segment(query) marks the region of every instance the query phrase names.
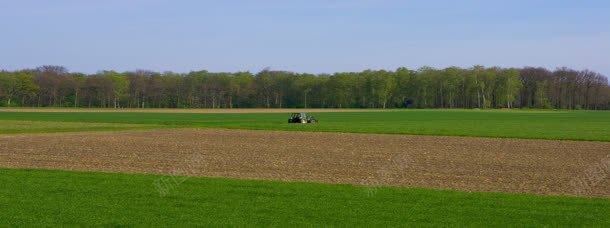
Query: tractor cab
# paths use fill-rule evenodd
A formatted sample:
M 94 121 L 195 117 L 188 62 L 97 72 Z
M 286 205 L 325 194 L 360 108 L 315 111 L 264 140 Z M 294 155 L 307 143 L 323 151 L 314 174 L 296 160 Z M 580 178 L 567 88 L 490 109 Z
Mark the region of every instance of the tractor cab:
M 288 123 L 317 123 L 317 120 L 314 116 L 308 115 L 305 113 L 292 113 L 290 118 L 288 119 Z

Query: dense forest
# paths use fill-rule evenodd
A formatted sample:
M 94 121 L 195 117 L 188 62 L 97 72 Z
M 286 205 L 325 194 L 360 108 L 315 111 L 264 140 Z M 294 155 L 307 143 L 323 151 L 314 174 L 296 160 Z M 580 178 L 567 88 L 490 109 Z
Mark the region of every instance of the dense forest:
M 248 72 L 226 73 L 215 73 L 204 71 L 196 71 L 188 73 L 158 72 L 140 70 L 129 72 L 102 71 L 89 75 L 71 72 L 60 66 L 43 66 L 38 68 L 16 71 L 0 71 L 0 106 L 47 107 L 163 108 L 375 108 L 512 108 L 575 109 L 610 109 L 610 89 L 607 77 L 588 70 L 579 71 L 561 67 L 553 71 L 542 68 L 527 67 L 520 69 L 476 66 L 468 69 L 453 67 L 442 69 L 424 67 L 417 70 L 399 68 L 395 71 L 373 70 L 314 75 L 280 71 L 264 70 L 255 74 Z

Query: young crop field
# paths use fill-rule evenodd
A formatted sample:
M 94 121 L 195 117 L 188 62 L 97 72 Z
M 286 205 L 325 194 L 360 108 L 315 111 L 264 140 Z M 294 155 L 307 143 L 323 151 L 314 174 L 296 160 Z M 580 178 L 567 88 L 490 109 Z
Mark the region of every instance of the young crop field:
M 93 123 L 71 122 L 43 121 L 37 121 L 5 120 L 0 120 L 0 134 L 32 133 L 59 132 L 68 132 L 91 131 L 109 131 L 124 130 L 147 129 L 158 128 L 163 126 L 144 124 L 131 124 L 109 123 Z
M 321 121 L 317 124 L 287 124 L 288 113 L 301 110 L 222 110 L 191 109 L 185 110 L 40 109 L 0 109 L 0 183 L 6 187 L 0 188 L 0 226 L 143 226 L 200 225 L 229 226 L 388 226 L 418 225 L 435 226 L 610 226 L 610 116 L 610 112 L 587 111 L 493 110 L 308 110 Z
M 393 134 L 460 136 L 543 139 L 600 141 L 610 141 L 610 112 L 597 111 L 536 111 L 464 110 L 417 110 L 374 112 L 363 112 L 359 110 L 355 112 L 328 112 L 312 113 L 320 120 L 320 124 L 310 125 L 292 125 L 287 123 L 288 114 L 272 110 L 267 113 L 191 113 L 169 113 L 131 112 L 105 112 L 101 110 L 96 112 L 0 112 L 0 120 L 80 122 L 91 123 L 137 124 L 154 125 L 161 127 L 223 128 L 238 129 L 339 132 Z M 57 132 L 55 128 L 49 127 L 47 132 Z M 27 132 L 30 130 L 24 129 L 19 132 Z M 36 128 L 36 132 L 43 131 Z
M 466 226 L 491 226 L 495 225 L 528 226 L 581 226 L 606 227 L 610 225 L 610 200 L 567 197 L 534 196 L 518 194 L 478 193 L 380 187 L 373 192 L 368 187 L 345 185 L 329 185 L 325 184 L 242 180 L 193 177 L 189 178 L 149 175 L 69 172 L 63 171 L 0 169 L 0 180 L 3 186 L 0 190 L 0 204 L 2 208 L 0 215 L 0 226 L 89 226 L 93 224 L 105 226 L 173 226 L 177 225 L 232 226 L 399 226 L 407 225 Z M 153 183 L 164 178 L 180 183 L 166 195 L 161 196 Z

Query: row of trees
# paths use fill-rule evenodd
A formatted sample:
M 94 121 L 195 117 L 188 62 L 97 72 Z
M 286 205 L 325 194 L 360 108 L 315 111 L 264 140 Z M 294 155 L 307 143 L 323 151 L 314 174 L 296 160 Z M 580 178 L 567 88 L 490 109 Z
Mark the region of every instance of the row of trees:
M 496 67 L 488 68 L 477 66 L 467 69 L 455 67 L 440 69 L 425 67 L 415 70 L 400 68 L 395 71 L 371 70 L 318 75 L 266 70 L 253 74 L 249 72 L 225 73 L 213 73 L 205 71 L 197 71 L 184 74 L 169 72 L 162 73 L 143 70 L 128 72 L 103 71 L 90 75 L 69 72 L 66 68 L 58 66 L 44 66 L 34 69 L 15 71 L 0 71 L 0 106 L 65 107 L 157 108 L 249 108 L 253 107 L 276 108 L 427 108 L 545 108 L 578 109 L 610 109 L 610 89 L 607 78 L 595 72 L 560 68 L 552 71 L 542 68 L 509 69 Z

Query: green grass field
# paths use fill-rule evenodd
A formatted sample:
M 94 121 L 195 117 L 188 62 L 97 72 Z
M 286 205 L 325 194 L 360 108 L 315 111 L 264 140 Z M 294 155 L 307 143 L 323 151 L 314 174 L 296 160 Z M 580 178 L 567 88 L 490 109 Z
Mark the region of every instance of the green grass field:
M 61 132 L 90 131 L 101 131 L 124 130 L 149 129 L 158 128 L 163 126 L 143 124 L 128 124 L 106 123 L 90 123 L 68 122 L 44 121 L 28 121 L 6 120 L 0 120 L 0 134 L 32 133 Z
M 512 111 L 490 110 L 401 110 L 384 112 L 322 113 L 313 113 L 320 119 L 320 124 L 312 125 L 286 124 L 289 114 L 282 113 L 251 114 L 204 114 L 182 113 L 30 113 L 0 112 L 0 120 L 23 121 L 103 123 L 124 124 L 138 124 L 145 128 L 156 127 L 191 127 L 270 130 L 309 131 L 402 134 L 460 136 L 495 137 L 570 140 L 610 141 L 610 112 L 596 111 Z M 0 133 L 12 133 L 45 132 L 42 128 L 33 129 L 7 130 L 0 126 Z M 46 132 L 57 132 L 57 128 L 50 127 Z M 70 131 L 68 128 L 61 131 Z
M 378 187 L 373 188 L 358 186 L 192 177 L 172 187 L 167 195 L 161 196 L 153 183 L 158 180 L 183 180 L 180 178 L 154 175 L 94 173 L 42 170 L 0 169 L 0 226 L 89 226 L 94 225 L 115 226 L 119 225 L 151 226 L 200 225 L 228 226 L 400 226 L 408 225 L 445 226 L 581 226 L 610 227 L 610 199 L 526 195 L 520 194 L 482 193 Z M 103 113 L 99 112 L 79 113 L 50 113 L 0 112 L 0 134 L 134 130 L 172 128 L 213 128 L 401 134 L 492 137 L 604 141 L 610 141 L 610 112 L 578 111 L 425 110 L 396 110 L 385 112 L 315 113 L 321 123 L 313 125 L 287 124 L 288 113 L 256 114 L 127 113 Z
M 517 194 L 477 193 L 416 189 L 382 188 L 369 189 L 361 186 L 240 180 L 192 177 L 172 187 L 166 196 L 161 196 L 153 183 L 162 178 L 171 178 L 166 176 L 130 174 L 91 173 L 59 171 L 0 169 L 0 182 L 3 186 L 0 190 L 0 226 L 87 226 L 96 225 L 113 226 L 122 225 L 153 226 L 201 225 L 226 226 L 389 226 L 421 225 L 450 226 L 581 226 L 610 227 L 610 200 L 606 199 L 521 195 Z

